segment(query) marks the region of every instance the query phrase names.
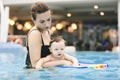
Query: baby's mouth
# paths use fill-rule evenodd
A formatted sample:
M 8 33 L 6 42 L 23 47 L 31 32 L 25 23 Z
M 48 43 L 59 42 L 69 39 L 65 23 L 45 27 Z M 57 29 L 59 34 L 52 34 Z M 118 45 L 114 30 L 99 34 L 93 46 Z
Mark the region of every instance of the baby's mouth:
M 61 56 L 61 54 L 58 54 L 58 56 Z

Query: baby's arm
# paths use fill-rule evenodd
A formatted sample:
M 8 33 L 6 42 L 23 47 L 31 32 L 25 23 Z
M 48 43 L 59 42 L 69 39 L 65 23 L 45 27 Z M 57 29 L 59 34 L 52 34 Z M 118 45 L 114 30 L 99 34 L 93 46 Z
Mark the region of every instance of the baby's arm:
M 38 69 L 42 69 L 43 67 L 43 65 L 44 63 L 49 61 L 50 60 L 50 56 L 46 56 L 48 57 L 42 58 L 36 63 L 36 67 L 34 68 Z
M 73 63 L 72 66 L 79 66 L 79 64 L 77 58 L 74 57 L 67 54 L 65 54 L 65 59 L 68 60 L 69 60 Z

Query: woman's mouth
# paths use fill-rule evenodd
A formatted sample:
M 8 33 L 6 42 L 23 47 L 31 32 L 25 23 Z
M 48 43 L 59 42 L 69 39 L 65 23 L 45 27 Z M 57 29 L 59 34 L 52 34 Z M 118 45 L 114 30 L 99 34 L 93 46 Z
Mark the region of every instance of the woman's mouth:
M 46 29 L 49 29 L 49 27 L 46 27 Z

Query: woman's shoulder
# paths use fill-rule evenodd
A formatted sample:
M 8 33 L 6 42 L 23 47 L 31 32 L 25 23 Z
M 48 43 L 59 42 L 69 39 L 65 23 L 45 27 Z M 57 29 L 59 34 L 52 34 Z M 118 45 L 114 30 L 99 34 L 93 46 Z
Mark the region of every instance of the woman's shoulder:
M 38 44 L 40 43 L 37 43 L 41 40 L 41 36 L 39 35 L 41 35 L 40 31 L 35 28 L 32 28 L 28 33 L 28 39 L 29 43 L 32 43 L 36 45 L 35 42 Z
M 33 27 L 28 33 L 30 35 L 40 35 L 41 34 L 39 30 L 37 28 Z

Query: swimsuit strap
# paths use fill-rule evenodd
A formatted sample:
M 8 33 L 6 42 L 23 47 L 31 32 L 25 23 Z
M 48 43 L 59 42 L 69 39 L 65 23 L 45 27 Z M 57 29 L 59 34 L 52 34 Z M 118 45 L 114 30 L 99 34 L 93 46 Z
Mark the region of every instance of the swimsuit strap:
M 48 33 L 50 37 L 50 33 L 48 29 Z
M 42 44 L 44 45 L 44 41 L 41 33 Z M 47 31 L 49 35 L 50 37 L 50 33 L 51 32 Z
M 41 38 L 43 46 L 44 44 L 43 38 L 41 33 Z
M 28 36 L 32 31 L 37 30 L 39 29 L 34 29 L 30 31 L 27 35 L 26 43 L 27 41 L 26 45 L 28 46 Z

